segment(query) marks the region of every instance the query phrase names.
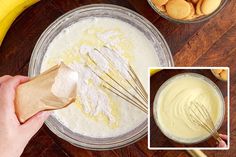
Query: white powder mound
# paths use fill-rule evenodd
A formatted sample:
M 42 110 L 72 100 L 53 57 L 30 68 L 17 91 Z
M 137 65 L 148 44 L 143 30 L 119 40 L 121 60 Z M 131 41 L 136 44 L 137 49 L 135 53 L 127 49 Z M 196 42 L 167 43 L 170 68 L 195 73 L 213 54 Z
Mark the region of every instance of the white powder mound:
M 109 68 L 108 61 L 97 51 L 99 50 L 93 50 L 89 52 L 88 53 L 89 57 L 95 62 L 102 71 L 107 72 L 108 72 Z
M 109 48 L 104 47 L 100 49 L 102 50 L 100 51 L 104 52 L 104 55 L 105 53 L 113 64 L 115 69 L 125 78 L 127 79 L 131 79 L 130 74 L 128 72 L 128 61 L 124 58 L 122 58 L 120 54 L 122 53 L 118 51 L 115 51 Z
M 150 41 L 146 38 L 144 34 L 129 24 L 116 19 L 106 18 L 89 18 L 80 21 L 68 27 L 58 34 L 50 44 L 44 57 L 41 69 L 41 71 L 44 71 L 50 67 L 62 61 L 73 69 L 78 72 L 78 97 L 75 103 L 61 110 L 54 111 L 53 115 L 64 125 L 72 131 L 85 136 L 100 138 L 113 137 L 124 134 L 134 129 L 147 119 L 147 115 L 138 109 L 122 99 L 101 87 L 102 83 L 99 77 L 90 70 L 89 66 L 95 66 L 91 64 L 86 65 L 86 59 L 85 58 L 89 56 L 97 65 L 96 73 L 100 75 L 104 72 L 109 72 L 112 70 L 117 70 L 125 79 L 130 79 L 129 73 L 127 71 L 128 67 L 128 63 L 132 66 L 147 91 L 148 78 L 148 74 L 147 70 L 149 66 L 158 66 L 157 56 L 155 50 Z M 105 54 L 113 64 L 112 66 L 102 54 Z
M 78 86 L 77 92 L 77 96 L 78 94 L 80 102 L 83 106 L 84 110 L 84 112 L 91 114 L 95 116 L 99 114 L 100 113 L 104 113 L 109 119 L 110 123 L 114 123 L 114 118 L 111 113 L 111 109 L 109 103 L 109 99 L 107 95 L 99 88 L 100 82 L 101 81 L 89 68 L 84 66 L 84 64 L 76 63 L 74 63 L 68 66 L 74 70 L 77 71 L 79 76 L 78 83 L 77 88 Z M 94 84 L 89 84 L 88 80 L 90 80 L 90 79 L 94 81 Z

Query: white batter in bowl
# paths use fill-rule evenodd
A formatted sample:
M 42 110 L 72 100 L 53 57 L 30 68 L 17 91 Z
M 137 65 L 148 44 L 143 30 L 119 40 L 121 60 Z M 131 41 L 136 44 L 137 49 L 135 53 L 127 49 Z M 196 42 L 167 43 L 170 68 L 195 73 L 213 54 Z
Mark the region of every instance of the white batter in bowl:
M 163 133 L 169 138 L 175 141 L 182 143 L 191 144 L 200 142 L 208 138 L 211 135 L 206 130 L 192 122 L 187 115 L 186 112 L 191 103 L 196 102 L 202 105 L 206 108 L 210 115 L 217 130 L 221 125 L 224 118 L 224 100 L 222 95 L 218 87 L 211 81 L 207 78 L 201 75 L 193 73 L 183 73 L 175 76 L 166 81 L 159 89 L 155 97 L 153 108 L 154 117 L 155 121 Z M 201 117 L 201 115 L 198 116 Z
M 111 5 L 91 5 L 76 9 L 66 14 L 53 23 L 44 33 L 40 38 L 35 48 L 31 59 L 30 66 L 29 75 L 34 76 L 54 65 L 62 61 L 78 72 L 81 80 L 77 80 L 81 87 L 78 90 L 78 100 L 67 108 L 57 111 L 47 120 L 46 124 L 55 134 L 77 146 L 92 149 L 109 149 L 121 147 L 134 142 L 145 135 L 147 130 L 147 115 L 130 104 L 105 91 L 99 89 L 93 85 L 100 82 L 86 70 L 79 56 L 82 54 L 91 52 L 93 48 L 101 49 L 104 45 L 115 49 L 125 60 L 129 62 L 136 72 L 143 85 L 147 88 L 148 73 L 147 68 L 150 66 L 172 66 L 172 59 L 168 47 L 163 38 L 153 25 L 144 18 L 129 10 L 124 8 Z M 105 63 L 102 67 L 106 68 Z M 98 59 L 100 57 L 94 56 Z
M 79 73 L 78 88 L 78 97 L 75 103 L 63 109 L 55 111 L 53 115 L 64 125 L 72 131 L 82 135 L 97 138 L 103 138 L 119 136 L 132 130 L 142 123 L 146 118 L 146 114 L 128 103 L 120 99 L 116 95 L 112 95 L 109 91 L 99 88 L 102 82 L 91 70 L 87 66 L 86 68 L 81 56 L 87 54 L 92 56 L 101 66 L 105 70 L 109 68 L 106 60 L 94 52 L 94 48 L 98 49 L 101 51 L 108 51 L 103 46 L 105 45 L 117 50 L 116 52 L 110 52 L 114 62 L 120 62 L 114 57 L 116 53 L 122 56 L 133 67 L 147 91 L 147 72 L 148 66 L 158 66 L 159 64 L 156 59 L 156 54 L 151 42 L 144 36 L 144 34 L 129 24 L 122 21 L 111 18 L 92 18 L 94 17 L 82 20 L 66 28 L 59 33 L 50 44 L 46 52 L 42 63 L 41 72 L 46 70 L 62 61 L 74 70 Z M 119 71 L 126 73 L 125 67 L 119 66 Z M 142 52 L 146 52 L 145 60 L 141 54 Z

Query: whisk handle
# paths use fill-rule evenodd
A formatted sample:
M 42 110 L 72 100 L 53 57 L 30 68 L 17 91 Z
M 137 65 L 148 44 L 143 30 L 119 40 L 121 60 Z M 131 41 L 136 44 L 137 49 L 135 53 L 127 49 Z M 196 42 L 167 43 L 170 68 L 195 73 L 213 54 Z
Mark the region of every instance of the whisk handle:
M 213 136 L 216 141 L 218 142 L 222 141 L 222 138 L 220 137 L 218 132 L 215 132 Z

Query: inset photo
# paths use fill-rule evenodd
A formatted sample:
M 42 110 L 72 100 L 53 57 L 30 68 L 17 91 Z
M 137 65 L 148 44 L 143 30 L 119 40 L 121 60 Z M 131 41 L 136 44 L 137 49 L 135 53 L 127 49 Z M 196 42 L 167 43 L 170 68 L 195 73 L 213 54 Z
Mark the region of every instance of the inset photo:
M 230 85 L 229 72 L 229 68 L 225 67 L 209 67 L 207 68 L 203 67 L 195 68 L 191 67 L 167 68 L 149 68 L 150 76 L 149 89 L 148 134 L 148 148 L 152 150 L 200 149 L 211 150 L 228 150 L 230 145 L 229 120 L 229 89 Z

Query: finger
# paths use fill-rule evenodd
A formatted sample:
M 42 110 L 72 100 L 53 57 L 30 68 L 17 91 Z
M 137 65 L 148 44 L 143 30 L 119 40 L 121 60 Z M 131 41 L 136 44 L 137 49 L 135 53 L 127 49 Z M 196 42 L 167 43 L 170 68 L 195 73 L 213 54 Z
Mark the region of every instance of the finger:
M 6 81 L 11 78 L 13 78 L 13 77 L 9 75 L 5 75 L 5 76 L 0 77 L 0 84 L 5 81 Z
M 218 145 L 218 147 L 223 148 L 227 147 L 226 143 L 222 140 L 221 140 Z
M 223 134 L 219 134 L 220 137 L 224 140 L 228 140 L 228 136 Z
M 14 89 L 20 84 L 28 81 L 30 79 L 28 77 L 24 76 L 16 75 L 18 76 L 13 77 L 13 78 L 8 80 L 5 82 L 8 86 L 10 88 L 14 88 Z
M 0 87 L 1 98 L 0 98 L 4 105 L 5 106 L 11 110 L 14 108 L 15 91 L 16 86 L 28 80 L 30 78 L 23 76 L 16 76 L 9 79 L 8 80 L 3 82 Z
M 26 133 L 29 138 L 30 138 L 41 128 L 44 122 L 49 116 L 52 113 L 49 111 L 44 111 L 40 112 L 35 115 L 28 120 L 23 124 L 21 126 L 24 133 L 25 135 Z
M 29 80 L 29 78 L 25 76 L 18 76 L 20 75 L 13 77 L 7 80 L 2 83 L 1 88 L 2 92 L 8 93 L 12 94 L 7 96 L 14 96 L 15 92 L 14 93 L 10 92 L 13 90 L 15 91 L 15 88 L 21 83 L 23 83 Z

